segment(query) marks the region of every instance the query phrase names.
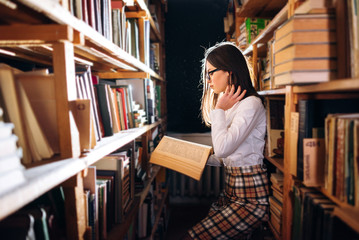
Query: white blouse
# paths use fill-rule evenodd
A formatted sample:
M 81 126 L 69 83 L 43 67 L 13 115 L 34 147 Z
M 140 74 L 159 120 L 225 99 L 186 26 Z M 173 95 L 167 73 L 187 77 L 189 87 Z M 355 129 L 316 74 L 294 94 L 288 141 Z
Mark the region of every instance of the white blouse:
M 225 111 L 221 109 L 216 109 L 210 112 L 211 124 L 211 133 L 214 153 L 208 160 L 207 165 L 216 166 L 225 166 L 238 167 L 262 164 L 263 162 L 263 152 L 265 143 L 264 139 L 266 131 L 266 111 L 260 99 L 254 96 L 250 96 L 235 104 L 232 108 Z

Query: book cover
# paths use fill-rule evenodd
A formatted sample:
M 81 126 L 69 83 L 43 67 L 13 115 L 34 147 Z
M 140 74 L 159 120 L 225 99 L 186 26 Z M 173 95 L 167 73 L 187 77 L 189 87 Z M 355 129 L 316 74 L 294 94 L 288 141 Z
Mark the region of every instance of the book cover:
M 328 58 L 332 58 L 337 56 L 337 48 L 336 44 L 330 43 L 312 43 L 308 44 L 292 44 L 283 49 L 279 51 L 274 53 L 274 66 L 287 61 L 294 59 L 313 59 Z
M 107 88 L 105 84 L 99 84 L 95 85 L 97 92 L 99 107 L 102 121 L 104 129 L 104 136 L 112 136 L 114 132 L 113 132 L 111 112 L 109 100 L 109 97 L 106 88 Z
M 24 122 L 23 124 L 22 117 L 18 97 L 16 90 L 15 81 L 12 68 L 4 64 L 0 64 L 0 90 L 2 97 L 2 101 L 4 102 L 2 106 L 5 113 L 6 118 L 15 125 L 14 131 L 15 135 L 19 137 L 19 144 L 23 151 L 23 163 L 27 164 L 32 162 L 31 154 L 28 145 L 27 135 L 25 129 Z
M 303 182 L 306 186 L 311 187 L 316 187 L 324 185 L 324 170 L 323 166 L 325 165 L 325 147 L 324 138 L 303 138 L 303 171 L 304 169 L 303 178 Z
M 313 30 L 307 31 L 303 30 L 297 31 L 299 30 L 294 30 L 292 31 L 280 38 L 276 38 L 274 42 L 274 53 L 278 52 L 288 46 L 292 44 L 304 44 L 325 43 L 336 43 L 336 34 L 335 30 L 324 29 L 322 30 Z
M 195 143 L 166 136 L 164 136 L 159 143 L 155 149 L 151 154 L 150 163 L 156 164 L 179 172 L 184 174 L 197 180 L 200 180 L 204 168 L 209 157 L 213 150 L 211 146 Z
M 288 34 L 290 32 L 296 30 L 335 30 L 336 28 L 335 16 L 333 15 L 328 14 L 324 13 L 326 14 L 296 14 L 294 15 L 281 25 L 281 26 L 277 28 L 274 34 L 275 35 L 275 39 L 279 39 L 284 36 Z
M 274 85 L 278 86 L 296 84 L 305 84 L 312 83 L 327 82 L 331 80 L 333 80 L 337 78 L 337 72 L 334 70 L 300 70 L 296 71 L 292 70 L 294 71 L 289 71 L 283 72 L 274 76 Z

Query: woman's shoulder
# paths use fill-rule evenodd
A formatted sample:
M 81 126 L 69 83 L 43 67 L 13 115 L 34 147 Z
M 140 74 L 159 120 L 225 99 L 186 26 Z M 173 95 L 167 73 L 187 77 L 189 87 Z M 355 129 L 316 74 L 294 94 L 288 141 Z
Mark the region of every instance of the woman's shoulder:
M 242 105 L 242 107 L 249 107 L 260 108 L 264 108 L 262 101 L 259 97 L 255 96 L 249 96 L 244 99 L 243 98 L 240 102 L 240 105 Z

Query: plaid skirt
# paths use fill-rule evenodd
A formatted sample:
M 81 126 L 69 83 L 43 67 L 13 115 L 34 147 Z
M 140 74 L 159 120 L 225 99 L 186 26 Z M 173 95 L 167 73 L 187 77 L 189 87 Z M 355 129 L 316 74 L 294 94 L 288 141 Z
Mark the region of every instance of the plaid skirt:
M 213 203 L 207 217 L 190 229 L 187 233 L 194 239 L 237 239 L 249 233 L 263 221 L 268 221 L 268 193 L 269 195 L 267 172 L 264 165 L 253 165 L 255 166 L 235 167 L 225 167 L 225 188 L 219 197 L 218 201 Z

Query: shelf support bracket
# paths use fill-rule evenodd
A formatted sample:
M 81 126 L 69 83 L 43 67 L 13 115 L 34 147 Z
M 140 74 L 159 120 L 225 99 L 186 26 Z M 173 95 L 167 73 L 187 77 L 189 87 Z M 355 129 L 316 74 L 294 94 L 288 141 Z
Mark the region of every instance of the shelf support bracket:
M 75 158 L 80 156 L 80 150 L 79 135 L 74 118 L 70 109 L 69 102 L 76 99 L 75 67 L 74 64 L 74 49 L 73 44 L 67 41 L 53 43 L 53 64 L 55 80 L 57 117 L 61 158 Z

